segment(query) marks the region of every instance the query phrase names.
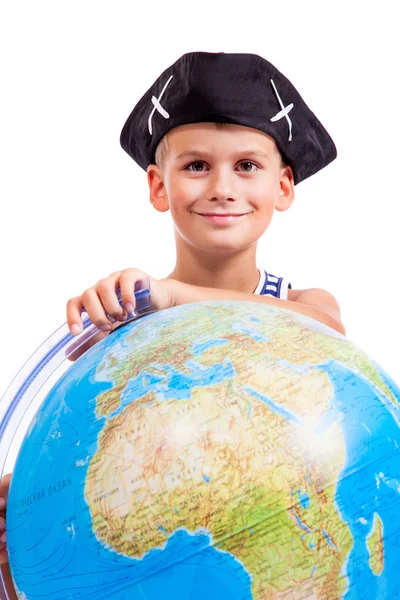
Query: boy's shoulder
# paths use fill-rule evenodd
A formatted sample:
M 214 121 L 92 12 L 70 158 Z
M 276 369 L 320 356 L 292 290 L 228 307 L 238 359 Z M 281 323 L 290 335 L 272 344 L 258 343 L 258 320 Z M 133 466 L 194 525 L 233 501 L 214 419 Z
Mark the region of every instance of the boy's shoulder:
M 329 314 L 337 320 L 341 321 L 341 316 L 340 307 L 335 297 L 329 292 L 323 289 L 317 288 L 312 288 L 308 289 L 299 289 L 301 290 L 288 289 L 288 293 L 287 300 L 289 301 L 298 302 L 319 308 Z

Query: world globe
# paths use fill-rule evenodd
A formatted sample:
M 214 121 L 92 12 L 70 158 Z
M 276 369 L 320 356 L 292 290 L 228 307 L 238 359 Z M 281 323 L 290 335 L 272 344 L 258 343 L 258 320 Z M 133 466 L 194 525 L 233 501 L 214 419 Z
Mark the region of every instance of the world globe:
M 254 302 L 221 301 L 190 304 L 145 315 L 113 333 L 82 355 L 54 385 L 36 414 L 23 441 L 12 476 L 7 513 L 7 534 L 11 570 L 18 598 L 55 600 L 90 599 L 258 600 L 265 599 L 394 599 L 400 595 L 399 545 L 400 541 L 400 390 L 381 368 L 345 336 L 311 319 L 291 311 Z

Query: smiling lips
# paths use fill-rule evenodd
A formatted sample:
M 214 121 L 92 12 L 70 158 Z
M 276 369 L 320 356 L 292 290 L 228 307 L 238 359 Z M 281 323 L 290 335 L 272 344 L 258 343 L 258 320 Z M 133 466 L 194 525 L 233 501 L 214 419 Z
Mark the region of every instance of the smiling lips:
M 224 224 L 231 223 L 238 220 L 239 218 L 244 216 L 249 213 L 234 214 L 230 213 L 195 213 L 198 215 L 214 223 L 219 224 Z

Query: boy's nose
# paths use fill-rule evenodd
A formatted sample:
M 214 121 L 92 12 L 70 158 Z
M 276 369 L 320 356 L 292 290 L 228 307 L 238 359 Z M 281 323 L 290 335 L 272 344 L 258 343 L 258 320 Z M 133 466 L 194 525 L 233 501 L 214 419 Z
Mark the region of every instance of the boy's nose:
M 235 183 L 233 174 L 228 173 L 221 169 L 222 170 L 215 171 L 209 181 L 210 183 L 209 190 L 209 199 L 216 200 L 225 201 L 229 200 L 233 201 L 237 199 L 237 191 Z

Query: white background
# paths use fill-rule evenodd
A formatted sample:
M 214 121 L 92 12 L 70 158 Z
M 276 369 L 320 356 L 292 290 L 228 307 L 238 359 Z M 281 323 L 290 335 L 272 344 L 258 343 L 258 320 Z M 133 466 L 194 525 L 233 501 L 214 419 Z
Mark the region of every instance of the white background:
M 173 228 L 169 213 L 159 214 L 149 204 L 145 173 L 118 146 L 121 127 L 136 102 L 164 69 L 188 51 L 252 52 L 264 56 L 290 79 L 333 137 L 338 149 L 338 159 L 318 174 L 296 186 L 296 199 L 289 212 L 276 214 L 270 228 L 259 243 L 258 262 L 273 273 L 288 276 L 294 288 L 322 287 L 333 293 L 339 301 L 348 335 L 400 383 L 400 335 L 398 262 L 399 160 L 398 24 L 393 15 L 396 2 L 353 2 L 333 3 L 298 1 L 208 2 L 144 2 L 116 0 L 21 1 L 3 2 L 0 20 L 1 89 L 0 104 L 1 295 L 0 395 L 30 354 L 65 320 L 65 302 L 114 270 L 136 266 L 156 277 L 167 276 L 174 264 Z

